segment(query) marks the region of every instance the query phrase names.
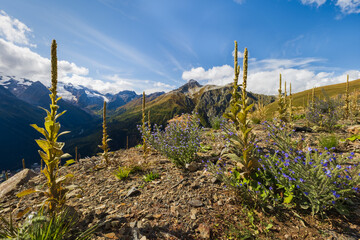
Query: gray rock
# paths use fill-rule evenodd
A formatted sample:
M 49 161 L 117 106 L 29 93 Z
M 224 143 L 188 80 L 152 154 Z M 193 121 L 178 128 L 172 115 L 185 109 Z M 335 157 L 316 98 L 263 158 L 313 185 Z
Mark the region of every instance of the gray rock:
M 201 201 L 197 199 L 192 199 L 194 200 L 190 200 L 189 203 L 191 206 L 195 207 L 199 207 L 203 206 L 203 205 L 202 201 Z
M 16 191 L 18 191 L 19 187 L 20 186 L 24 184 L 32 178 L 37 175 L 33 170 L 29 169 L 24 169 L 10 178 L 4 182 L 0 184 L 0 199 L 2 199 L 6 196 L 15 192 Z
M 128 192 L 126 195 L 126 199 L 128 197 L 139 195 L 142 193 L 135 187 L 132 187 Z

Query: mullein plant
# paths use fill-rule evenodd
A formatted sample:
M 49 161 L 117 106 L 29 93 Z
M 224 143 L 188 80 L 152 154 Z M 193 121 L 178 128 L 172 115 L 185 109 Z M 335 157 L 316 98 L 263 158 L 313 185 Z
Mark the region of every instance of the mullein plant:
M 313 86 L 311 98 L 311 103 L 310 108 L 311 106 L 312 110 L 314 110 L 315 102 L 315 89 Z
M 358 98 L 359 93 L 357 89 L 356 91 L 352 92 L 351 97 L 351 115 L 354 119 L 355 118 L 359 115 Z
M 239 122 L 237 118 L 237 116 L 240 110 L 240 94 L 238 90 L 240 85 L 238 85 L 238 80 L 240 71 L 240 67 L 238 64 L 238 48 L 237 41 L 235 41 L 234 61 L 234 69 L 235 75 L 233 85 L 232 97 L 230 101 L 230 112 L 224 113 L 224 115 L 223 116 L 231 121 L 235 124 L 237 131 L 239 128 Z
M 145 132 L 146 130 L 145 109 L 145 91 L 143 91 L 142 108 L 142 131 Z M 145 135 L 143 135 L 143 156 L 145 160 L 147 156 L 148 147 L 147 149 L 147 143 Z
M 282 83 L 282 75 L 280 74 L 279 82 L 278 97 L 278 116 L 281 121 L 286 122 L 287 122 L 286 114 L 287 110 L 286 101 L 286 94 L 285 96 L 282 92 L 282 87 L 281 89 Z M 286 85 L 285 83 L 285 87 L 286 89 Z
M 350 113 L 350 105 L 349 88 L 349 75 L 347 75 L 346 89 L 345 94 L 345 103 L 344 114 L 344 118 L 347 119 L 349 117 Z
M 251 131 L 249 115 L 254 104 L 249 104 L 249 100 L 246 93 L 247 79 L 248 55 L 247 47 L 246 49 L 245 47 L 243 65 L 243 79 L 241 95 L 240 94 L 241 100 L 236 105 L 239 109 L 236 115 L 236 120 L 229 124 L 225 124 L 224 129 L 228 142 L 228 152 L 222 155 L 231 159 L 236 163 L 236 168 L 232 171 L 238 176 L 239 180 L 243 177 L 248 178 L 253 170 L 257 168 L 258 164 L 255 154 L 255 135 Z M 235 79 L 238 79 L 239 69 L 237 62 L 237 43 L 235 40 L 235 69 L 238 69 L 235 73 Z M 233 102 L 237 99 L 238 94 L 232 93 L 236 98 L 231 100 L 233 100 L 231 107 L 231 113 L 235 113 L 236 109 Z M 238 89 L 237 80 L 234 80 L 234 92 Z M 233 117 L 230 114 L 224 117 Z
M 50 107 L 50 111 L 44 109 L 48 115 L 45 118 L 45 128 L 39 127 L 35 124 L 30 125 L 43 135 L 46 139 L 39 139 L 35 140 L 42 150 L 38 150 L 40 155 L 45 164 L 45 166 L 42 172 L 47 179 L 47 186 L 48 188 L 45 192 L 37 189 L 28 189 L 16 195 L 20 197 L 36 192 L 41 192 L 47 197 L 43 203 L 48 206 L 49 212 L 54 213 L 66 204 L 66 193 L 70 190 L 74 188 L 74 185 L 68 186 L 64 186 L 64 182 L 68 179 L 73 177 L 73 174 L 69 174 L 59 177 L 59 166 L 61 159 L 70 157 L 70 154 L 64 154 L 62 150 L 64 146 L 64 142 L 57 142 L 60 136 L 69 132 L 67 131 L 59 133 L 60 127 L 60 123 L 55 121 L 67 111 L 56 113 L 59 108 L 57 104 L 61 97 L 56 98 L 57 92 L 57 56 L 56 51 L 57 45 L 55 40 L 53 40 L 51 48 L 51 81 L 50 96 L 51 102 Z M 73 163 L 75 160 L 68 160 L 67 164 Z
M 108 137 L 107 131 L 106 116 L 106 101 L 104 101 L 103 110 L 103 130 L 102 145 L 99 145 L 99 146 L 103 151 L 103 153 L 98 154 L 102 156 L 103 156 L 105 164 L 106 164 L 108 167 L 110 163 L 109 158 L 108 152 L 109 152 L 108 142 L 112 140 L 109 138 Z
M 249 105 L 249 100 L 247 97 L 246 89 L 247 83 L 247 79 L 248 57 L 248 52 L 246 47 L 244 52 L 243 69 L 243 75 L 242 92 L 241 99 L 240 112 L 236 115 L 239 120 L 241 136 L 243 150 L 242 151 L 242 160 L 245 167 L 245 172 L 249 174 L 258 164 L 256 158 L 255 160 L 251 154 L 254 146 L 255 135 L 251 133 L 252 129 L 250 126 L 250 122 L 248 118 L 250 111 L 253 107 L 254 103 Z
M 289 120 L 291 125 L 293 125 L 293 104 L 292 91 L 291 84 L 290 82 L 290 86 L 289 99 Z
M 256 110 L 250 115 L 252 115 L 252 119 L 254 123 L 260 123 L 266 120 L 267 110 L 266 106 L 265 105 L 263 97 L 260 96 L 256 104 L 255 103 L 255 108 Z

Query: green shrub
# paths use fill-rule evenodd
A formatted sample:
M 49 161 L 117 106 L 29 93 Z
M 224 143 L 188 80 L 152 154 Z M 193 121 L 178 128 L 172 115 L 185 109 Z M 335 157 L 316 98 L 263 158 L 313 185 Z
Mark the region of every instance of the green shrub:
M 150 182 L 161 177 L 159 175 L 158 173 L 151 172 L 147 174 L 143 177 L 143 178 L 145 182 Z
M 117 171 L 114 172 L 115 177 L 116 177 L 120 180 L 124 180 L 129 177 L 130 172 L 131 174 L 131 169 L 124 167 L 119 167 Z
M 326 150 L 337 147 L 339 143 L 338 138 L 336 135 L 323 135 L 319 137 L 319 143 L 322 148 Z
M 196 154 L 200 146 L 200 142 L 201 130 L 202 130 L 199 126 L 199 120 L 196 114 L 191 115 L 187 114 L 183 114 L 182 116 L 175 120 L 170 122 L 167 126 L 164 131 L 160 130 L 160 127 L 155 124 L 154 127 L 154 131 L 150 133 L 147 128 L 143 132 L 141 128 L 138 128 L 151 146 L 162 154 L 166 156 L 174 162 L 178 166 L 184 166 L 192 161 L 196 159 Z
M 354 152 L 347 156 L 337 156 L 333 153 L 327 152 L 320 152 L 319 150 L 308 148 L 305 152 L 301 150 L 301 144 L 297 144 L 295 140 L 291 139 L 293 133 L 282 125 L 268 124 L 269 135 L 278 140 L 274 145 L 277 150 L 273 155 L 268 154 L 262 155 L 259 161 L 260 165 L 257 171 L 252 173 L 249 178 L 242 177 L 241 172 L 235 170 L 230 166 L 225 165 L 221 166 L 212 164 L 209 161 L 206 165 L 208 171 L 212 172 L 229 187 L 237 191 L 247 203 L 255 204 L 268 207 L 281 206 L 302 208 L 311 210 L 312 214 L 322 214 L 327 210 L 336 209 L 339 213 L 343 214 L 347 213 L 345 206 L 359 191 L 360 178 L 359 174 L 360 166 L 347 164 L 353 159 Z
M 292 160 L 289 155 L 276 154 L 272 156 L 267 155 L 263 157 L 261 162 L 262 166 L 262 172 L 263 176 L 272 176 L 275 180 L 273 186 L 274 191 L 282 191 L 286 197 L 284 203 L 293 203 L 302 208 L 306 209 L 310 208 L 313 215 L 334 208 L 340 213 L 345 213 L 344 204 L 348 199 L 356 194 L 355 188 L 359 183 L 359 178 L 351 165 L 345 165 L 352 156 L 346 157 L 338 157 L 330 152 L 322 153 L 309 148 L 307 152 L 301 152 Z
M 67 210 L 65 210 L 58 214 L 53 214 L 48 216 L 43 212 L 35 213 L 31 213 L 24 222 L 20 228 L 14 226 L 12 220 L 8 221 L 2 218 L 2 224 L 0 224 L 0 239 L 5 239 L 38 240 L 81 240 L 90 239 L 95 230 L 96 230 L 97 226 L 92 227 L 81 233 L 75 230 L 79 222 L 79 219 L 70 215 Z

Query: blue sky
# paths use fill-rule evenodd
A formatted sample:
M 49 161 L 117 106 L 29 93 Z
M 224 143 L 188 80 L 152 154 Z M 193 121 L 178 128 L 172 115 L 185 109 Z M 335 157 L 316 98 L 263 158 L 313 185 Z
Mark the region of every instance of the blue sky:
M 50 69 L 49 61 L 51 40 L 56 39 L 58 43 L 59 73 L 60 81 L 89 87 L 104 93 L 108 92 L 115 93 L 121 90 L 134 90 L 138 93 L 142 92 L 169 91 L 182 85 L 192 78 L 203 84 L 212 84 L 223 85 L 233 81 L 233 60 L 234 40 L 238 41 L 240 56 L 246 46 L 250 54 L 248 86 L 249 90 L 257 93 L 276 94 L 279 72 L 287 82 L 291 82 L 295 92 L 318 86 L 346 81 L 346 74 L 350 75 L 351 80 L 360 79 L 360 0 L 150 0 L 44 1 L 36 0 L 2 0 L 0 8 L 0 74 L 39 80 L 48 85 Z

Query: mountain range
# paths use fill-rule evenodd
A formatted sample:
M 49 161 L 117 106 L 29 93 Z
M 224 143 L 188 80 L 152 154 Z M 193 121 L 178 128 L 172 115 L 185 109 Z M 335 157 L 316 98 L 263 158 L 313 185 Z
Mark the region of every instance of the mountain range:
M 138 144 L 140 136 L 137 126 L 141 124 L 141 117 L 142 95 L 138 95 L 133 91 L 121 91 L 116 94 L 103 94 L 95 90 L 84 87 L 58 82 L 58 95 L 63 98 L 58 102 L 60 110 L 68 110 L 59 120 L 62 131 L 68 130 L 72 132 L 59 140 L 66 142 L 64 151 L 74 155 L 74 150 L 76 146 L 81 157 L 93 155 L 100 151 L 98 147 L 101 141 L 101 120 L 103 102 L 107 100 L 108 106 L 108 134 L 112 140 L 109 145 L 112 150 L 126 147 L 126 136 L 129 136 L 129 147 Z M 42 127 L 44 121 L 45 113 L 40 107 L 48 109 L 50 102 L 48 88 L 40 82 L 22 78 L 0 75 L 0 129 L 1 133 L 0 140 L 2 155 L 0 162 L 0 170 L 8 169 L 13 170 L 21 168 L 21 159 L 25 158 L 26 164 L 39 163 L 38 148 L 34 140 L 42 136 L 28 125 L 35 123 Z M 228 106 L 231 96 L 232 83 L 224 86 L 207 85 L 203 86 L 193 79 L 179 88 L 167 93 L 159 92 L 146 95 L 146 112 L 151 111 L 151 123 L 165 126 L 168 120 L 179 114 L 195 111 L 199 113 L 202 125 L 208 127 L 211 117 L 222 115 Z M 263 99 L 269 103 L 275 101 L 274 97 L 261 95 Z M 250 102 L 256 101 L 260 95 L 249 93 Z

